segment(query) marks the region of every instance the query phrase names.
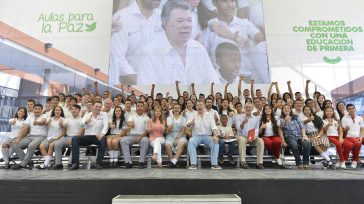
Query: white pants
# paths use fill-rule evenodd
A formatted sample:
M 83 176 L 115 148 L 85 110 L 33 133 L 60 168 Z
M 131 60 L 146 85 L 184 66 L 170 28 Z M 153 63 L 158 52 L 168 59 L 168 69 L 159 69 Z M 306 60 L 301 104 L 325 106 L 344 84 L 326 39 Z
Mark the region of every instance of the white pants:
M 165 138 L 163 137 L 159 137 L 154 140 L 155 141 L 150 142 L 150 144 L 153 148 L 153 153 L 156 154 L 157 154 L 157 164 L 162 163 L 161 146 L 161 145 L 165 143 Z

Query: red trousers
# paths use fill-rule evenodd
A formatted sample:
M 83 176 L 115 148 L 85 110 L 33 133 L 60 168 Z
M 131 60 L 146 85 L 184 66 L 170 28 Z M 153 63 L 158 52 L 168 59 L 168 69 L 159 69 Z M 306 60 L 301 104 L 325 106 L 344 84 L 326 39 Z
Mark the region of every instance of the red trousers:
M 336 150 L 340 160 L 340 162 L 344 162 L 345 161 L 343 151 L 343 144 L 340 143 L 339 138 L 338 136 L 328 136 L 329 142 L 334 144 L 336 146 Z
M 273 156 L 277 159 L 280 158 L 280 154 L 282 145 L 282 141 L 280 137 L 281 136 L 272 136 L 270 137 L 262 137 L 262 138 L 264 142 L 265 146 L 270 154 L 275 155 Z
M 360 150 L 361 148 L 361 144 L 358 139 L 360 138 L 346 137 L 344 140 L 344 158 L 346 162 L 348 160 L 350 151 L 352 151 L 353 158 L 351 159 L 354 161 L 358 161 L 359 157 Z

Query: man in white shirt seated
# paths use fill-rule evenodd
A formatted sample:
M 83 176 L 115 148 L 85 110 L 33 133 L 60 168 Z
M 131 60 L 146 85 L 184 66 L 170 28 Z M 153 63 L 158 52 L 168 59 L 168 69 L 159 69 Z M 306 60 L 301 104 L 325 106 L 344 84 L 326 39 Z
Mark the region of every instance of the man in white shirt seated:
M 218 83 L 220 82 L 218 75 L 211 62 L 206 50 L 202 45 L 202 44 L 192 39 L 190 39 L 192 31 L 192 16 L 190 6 L 187 1 L 175 0 L 170 0 L 164 5 L 161 17 L 163 26 L 165 33 L 161 34 L 158 39 L 151 47 L 148 51 L 148 56 L 144 64 L 143 69 L 138 76 L 138 84 L 152 84 L 156 83 L 161 84 L 173 84 L 176 80 L 181 81 L 181 84 L 185 85 L 193 83 L 198 84 L 205 84 L 213 82 Z
M 102 169 L 102 161 L 104 156 L 105 148 L 105 137 L 104 137 L 108 130 L 108 118 L 107 113 L 101 112 L 102 108 L 102 103 L 103 102 L 99 101 L 94 102 L 93 111 L 90 113 L 86 113 L 83 118 L 82 123 L 85 127 L 85 131 L 84 136 L 76 136 L 72 137 L 72 165 L 68 170 L 75 170 L 79 169 L 79 146 L 84 146 L 93 144 L 98 145 L 98 152 L 96 162 L 96 169 Z
M 12 145 L 14 152 L 16 152 L 17 156 L 22 160 L 21 164 L 17 164 L 11 167 L 15 170 L 19 169 L 24 168 L 29 164 L 30 170 L 33 166 L 31 159 L 35 151 L 39 146 L 43 140 L 47 137 L 48 129 L 46 125 L 46 117 L 42 113 L 44 107 L 40 104 L 34 104 L 34 116 L 28 116 L 24 125 L 20 133 Z M 22 150 L 27 148 L 27 153 L 25 154 Z
M 155 35 L 163 31 L 161 26 L 160 11 L 158 8 L 160 1 L 152 0 L 137 0 L 128 7 L 118 11 L 113 16 L 113 27 L 119 27 L 118 29 L 114 29 L 111 40 L 110 62 L 109 77 L 110 75 L 109 84 L 112 85 L 118 85 L 120 81 L 126 84 L 136 84 L 138 78 L 141 70 L 143 67 L 142 60 L 145 56 L 145 52 L 150 43 L 155 39 Z
M 264 143 L 262 139 L 258 137 L 259 126 L 259 122 L 260 118 L 252 114 L 253 105 L 249 102 L 245 104 L 245 114 L 241 116 L 237 116 L 235 119 L 235 127 L 237 131 L 236 139 L 238 140 L 240 158 L 241 162 L 241 168 L 246 169 L 250 169 L 246 162 L 246 149 L 247 143 L 251 145 L 256 146 L 257 158 L 257 169 L 264 169 L 263 165 Z M 254 134 L 254 138 L 248 137 L 250 132 L 253 136 Z
M 83 119 L 80 117 L 80 113 L 81 107 L 78 105 L 74 105 L 71 109 L 72 117 L 68 118 L 66 118 L 62 125 L 62 127 L 66 129 L 66 135 L 56 142 L 55 147 L 55 166 L 51 169 L 55 169 L 58 170 L 63 169 L 62 160 L 62 150 L 66 147 L 70 147 L 71 143 L 72 143 L 72 139 L 74 136 L 78 136 L 83 135 L 84 127 Z
M 217 163 L 217 159 L 219 151 L 219 145 L 218 130 L 213 115 L 206 113 L 204 108 L 204 102 L 198 101 L 196 105 L 197 111 L 189 120 L 186 124 L 187 128 L 192 128 L 192 136 L 189 141 L 188 146 L 188 153 L 190 157 L 191 164 L 192 165 L 188 168 L 192 170 L 197 169 L 197 157 L 196 148 L 201 144 L 207 145 L 210 147 L 211 155 L 211 169 L 222 169 Z
M 140 101 L 137 103 L 136 114 L 131 114 L 127 120 L 129 129 L 131 129 L 129 134 L 121 139 L 120 142 L 121 149 L 123 153 L 125 161 L 126 168 L 133 168 L 130 153 L 130 146 L 134 144 L 140 144 L 140 152 L 139 165 L 139 169 L 145 168 L 145 159 L 148 151 L 149 145 L 149 140 L 147 136 L 147 124 L 149 117 L 144 114 L 144 103 Z

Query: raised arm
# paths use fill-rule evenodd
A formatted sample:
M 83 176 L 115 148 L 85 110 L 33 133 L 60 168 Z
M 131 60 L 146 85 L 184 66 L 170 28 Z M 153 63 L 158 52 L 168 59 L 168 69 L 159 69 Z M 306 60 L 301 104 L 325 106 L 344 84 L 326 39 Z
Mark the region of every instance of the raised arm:
M 251 91 L 250 89 L 252 98 L 253 100 L 255 97 L 254 84 L 254 79 L 252 79 L 251 82 Z
M 270 86 L 268 91 L 267 100 L 270 100 L 272 92 L 272 88 L 274 84 L 274 82 L 271 82 Z
M 305 92 L 306 98 L 306 99 L 310 98 L 309 93 L 309 86 L 310 80 L 306 80 Z
M 210 94 L 214 97 L 215 97 L 214 92 L 214 82 L 211 83 L 211 87 Z
M 53 96 L 57 95 L 55 93 L 54 87 L 54 84 L 51 84 L 50 87 L 51 91 L 51 95 Z
M 228 94 L 228 89 L 229 83 L 226 83 L 224 90 L 224 99 L 227 99 L 227 94 L 228 96 L 227 92 Z
M 175 81 L 177 94 L 179 98 L 181 96 L 180 87 L 179 89 L 179 84 L 180 82 L 179 81 Z
M 64 84 L 64 88 L 63 92 L 65 95 L 69 95 L 68 94 L 69 89 L 68 91 L 68 85 L 66 84 Z
M 193 83 L 191 84 L 192 94 L 195 94 L 193 95 L 197 96 L 196 93 L 195 88 L 195 84 Z
M 243 78 L 244 77 L 240 76 L 238 86 L 238 96 L 239 98 L 242 94 L 242 87 L 241 89 Z
M 154 100 L 155 86 L 155 84 L 152 84 L 151 95 L 152 99 Z
M 227 25 L 225 24 L 221 24 L 216 18 L 216 21 L 211 21 L 210 28 L 210 29 L 220 37 L 228 39 L 234 42 L 240 47 L 244 47 L 246 46 L 248 41 L 247 39 L 243 39 L 239 33 L 239 31 L 234 32 L 236 33 L 231 32 Z
M 98 83 L 97 81 L 94 81 L 95 95 L 98 96 L 99 96 L 99 92 Z
M 293 99 L 294 96 L 293 93 L 291 86 L 291 81 L 287 81 L 288 90 L 291 97 Z
M 278 82 L 275 82 L 276 92 L 277 92 L 278 98 L 282 98 L 281 95 L 278 84 Z

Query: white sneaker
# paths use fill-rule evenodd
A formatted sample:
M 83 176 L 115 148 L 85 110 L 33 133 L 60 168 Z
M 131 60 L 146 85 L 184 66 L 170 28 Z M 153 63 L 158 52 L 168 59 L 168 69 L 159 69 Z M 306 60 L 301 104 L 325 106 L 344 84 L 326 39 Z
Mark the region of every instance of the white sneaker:
M 213 170 L 221 170 L 222 168 L 220 166 L 216 165 L 212 165 L 211 168 Z
M 197 169 L 196 165 L 191 165 L 191 167 L 190 165 L 188 169 L 191 170 L 197 170 Z
M 343 169 L 347 169 L 346 168 L 345 160 L 344 162 L 340 162 L 340 166 L 339 167 Z
M 357 167 L 357 162 L 356 161 L 352 161 L 351 166 L 350 167 L 354 169 Z
M 283 159 L 280 158 L 276 159 L 277 164 L 280 166 L 284 165 L 283 164 L 282 160 Z

